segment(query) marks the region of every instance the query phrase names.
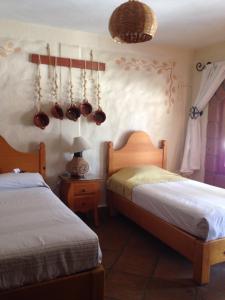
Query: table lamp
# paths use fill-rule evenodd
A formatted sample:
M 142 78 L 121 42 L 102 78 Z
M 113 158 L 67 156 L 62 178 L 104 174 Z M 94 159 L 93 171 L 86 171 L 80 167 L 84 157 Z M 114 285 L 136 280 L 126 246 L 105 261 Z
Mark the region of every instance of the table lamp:
M 90 149 L 90 145 L 89 144 L 83 137 L 79 136 L 74 138 L 73 146 L 73 150 L 74 154 L 73 158 L 70 163 L 69 161 L 68 168 L 69 173 L 70 171 L 71 177 L 80 178 L 84 178 L 84 175 L 88 172 L 89 168 L 89 166 L 87 162 L 83 159 L 82 154 L 84 150 Z

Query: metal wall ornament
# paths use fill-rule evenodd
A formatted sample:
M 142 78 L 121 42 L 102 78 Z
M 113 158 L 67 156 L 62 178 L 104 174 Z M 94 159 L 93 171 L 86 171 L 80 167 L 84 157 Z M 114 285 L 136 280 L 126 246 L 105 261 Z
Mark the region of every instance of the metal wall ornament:
M 114 10 L 110 18 L 109 23 L 109 31 L 114 41 L 121 43 L 138 43 L 145 42 L 151 40 L 154 36 L 156 32 L 157 28 L 157 20 L 155 14 L 151 8 L 145 4 L 139 1 L 135 0 L 130 0 L 122 4 Z
M 37 105 L 37 113 L 34 115 L 33 120 L 34 125 L 40 128 L 41 129 L 45 129 L 46 125 L 47 127 L 49 123 L 49 118 L 47 114 L 41 110 L 42 91 L 41 84 L 41 75 L 40 68 L 41 60 L 39 55 L 39 62 L 37 66 L 37 74 L 35 80 L 35 89 Z
M 196 106 L 192 106 L 189 113 L 189 117 L 192 119 L 197 119 L 199 117 L 203 115 L 203 111 L 199 111 L 199 110 Z
M 199 61 L 196 65 L 196 70 L 200 72 L 204 70 L 207 66 L 208 65 L 212 63 L 210 62 L 206 62 L 208 63 L 204 64 L 200 62 Z

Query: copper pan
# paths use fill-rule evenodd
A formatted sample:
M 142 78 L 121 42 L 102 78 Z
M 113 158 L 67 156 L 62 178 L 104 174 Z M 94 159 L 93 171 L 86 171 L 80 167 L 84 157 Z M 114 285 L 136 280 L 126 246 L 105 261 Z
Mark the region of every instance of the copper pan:
M 73 121 L 77 121 L 77 120 L 80 116 L 81 115 L 80 108 L 77 106 L 73 104 L 71 104 L 66 111 L 66 117 L 71 120 Z
M 56 102 L 52 107 L 51 109 L 51 113 L 53 117 L 61 120 L 63 119 L 64 115 L 63 109 L 62 109 L 61 105 Z
M 91 114 L 92 110 L 92 106 L 87 100 L 83 100 L 79 107 L 80 107 L 80 111 L 82 115 L 86 117 L 87 116 L 90 114 Z
M 101 125 L 106 119 L 106 114 L 101 110 L 103 109 L 99 108 L 97 110 L 93 112 L 92 118 L 96 124 L 97 125 Z
M 47 114 L 41 111 L 40 111 L 36 114 L 35 115 L 33 119 L 33 121 L 35 125 L 36 126 L 42 129 L 45 129 L 46 125 L 47 127 L 49 123 L 49 118 Z

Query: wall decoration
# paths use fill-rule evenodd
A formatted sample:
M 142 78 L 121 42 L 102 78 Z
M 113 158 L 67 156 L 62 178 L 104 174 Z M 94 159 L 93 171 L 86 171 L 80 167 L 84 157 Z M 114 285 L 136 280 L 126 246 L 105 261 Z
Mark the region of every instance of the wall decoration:
M 63 120 L 64 116 L 64 114 L 60 99 L 58 99 L 59 95 L 58 77 L 57 70 L 57 58 L 55 61 L 55 64 L 53 68 L 53 72 L 51 72 L 51 67 L 49 64 L 48 69 L 48 78 L 50 82 L 50 91 L 51 101 L 53 102 L 51 110 L 51 113 L 54 118 L 61 120 Z M 49 58 L 50 58 L 50 46 L 51 45 L 47 44 L 47 50 Z
M 85 67 L 82 71 L 82 82 L 83 96 L 83 100 L 80 104 L 80 108 L 81 114 L 85 117 L 86 117 L 91 114 L 92 110 L 92 105 L 88 102 L 87 95 L 87 86 L 86 69 L 86 60 L 85 63 Z
M 69 120 L 73 121 L 77 121 L 81 114 L 80 110 L 79 105 L 74 102 L 73 81 L 72 83 L 72 61 L 70 58 L 69 71 L 69 81 L 68 85 L 69 87 L 68 91 L 70 102 L 70 104 L 66 111 L 66 116 Z
M 39 62 L 37 66 L 37 73 L 35 79 L 35 88 L 36 100 L 37 112 L 34 116 L 33 121 L 34 125 L 40 128 L 41 129 L 45 129 L 46 125 L 47 127 L 49 123 L 49 118 L 47 114 L 43 111 L 41 109 L 42 96 L 41 79 L 40 64 L 41 62 L 39 57 Z
M 76 121 L 82 114 L 85 118 L 92 113 L 92 106 L 87 99 L 87 85 L 86 70 L 88 69 L 92 71 L 95 70 L 97 71 L 97 92 L 98 108 L 93 115 L 92 121 L 93 119 L 97 126 L 105 121 L 106 117 L 100 106 L 100 92 L 99 75 L 99 71 L 105 71 L 105 64 L 100 62 L 93 61 L 93 54 L 91 51 L 90 60 L 81 60 L 69 58 L 64 58 L 60 56 L 58 57 L 50 55 L 50 47 L 48 43 L 47 47 L 48 55 L 32 54 L 30 56 L 30 61 L 38 65 L 39 75 L 40 75 L 40 64 L 48 65 L 48 67 L 53 66 L 54 70 L 53 75 L 51 79 L 51 86 L 50 91 L 52 99 L 54 104 L 51 110 L 53 117 L 57 118 L 62 120 L 64 115 L 61 105 L 57 103 L 58 93 L 58 76 L 56 70 L 57 67 L 69 67 L 69 88 L 68 92 L 70 101 L 70 104 L 66 111 L 66 116 L 69 120 Z M 77 102 L 77 103 L 74 102 L 72 76 L 72 68 L 78 68 L 82 70 L 82 82 L 83 98 L 81 103 Z M 36 81 L 38 97 L 38 103 L 40 103 L 42 96 L 40 92 L 40 80 L 39 76 Z M 44 129 L 48 124 L 44 126 L 38 124 L 34 122 L 34 124 L 42 129 Z M 48 77 L 50 77 L 50 69 L 48 69 Z M 93 72 L 91 75 L 93 76 Z
M 156 60 L 148 61 L 144 59 L 140 59 L 134 58 L 126 59 L 125 57 L 121 57 L 118 59 L 116 59 L 116 64 L 120 66 L 126 71 L 134 70 L 137 71 L 154 72 L 159 75 L 164 75 L 166 78 L 167 87 L 165 91 L 165 104 L 167 107 L 167 113 L 169 113 L 171 108 L 175 101 L 176 87 L 175 82 L 177 79 L 176 75 L 174 73 L 174 69 L 177 63 L 173 62 L 160 62 Z
M 6 57 L 13 53 L 17 53 L 21 51 L 21 48 L 17 47 L 14 46 L 13 42 L 9 41 L 8 41 L 4 43 L 3 46 L 0 47 L 0 58 Z
M 96 90 L 97 108 L 97 110 L 93 112 L 92 118 L 96 125 L 101 125 L 106 119 L 106 115 L 103 111 L 100 105 L 101 97 L 101 89 L 99 77 L 99 70 L 97 70 Z
M 99 69 L 99 71 L 105 71 L 105 63 L 93 61 L 76 59 L 62 57 L 58 57 L 45 55 L 34 54 L 30 54 L 30 62 L 37 64 L 38 64 L 39 60 L 39 56 L 41 60 L 41 64 L 50 65 L 55 65 L 55 60 L 57 60 L 57 66 L 66 67 L 76 68 L 83 69 L 85 68 L 91 70 L 95 70 Z

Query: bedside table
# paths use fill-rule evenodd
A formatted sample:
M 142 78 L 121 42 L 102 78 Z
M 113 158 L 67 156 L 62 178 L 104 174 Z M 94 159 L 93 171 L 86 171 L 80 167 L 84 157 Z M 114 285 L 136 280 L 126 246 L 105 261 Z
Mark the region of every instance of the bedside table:
M 99 226 L 98 213 L 98 206 L 101 196 L 101 184 L 102 180 L 92 175 L 88 175 L 83 178 L 79 178 L 79 179 L 68 176 L 61 175 L 59 176 L 61 180 L 60 189 L 60 196 L 63 201 L 69 208 L 75 212 L 81 212 L 85 213 L 89 211 L 93 211 L 94 218 L 94 222 L 95 226 Z

